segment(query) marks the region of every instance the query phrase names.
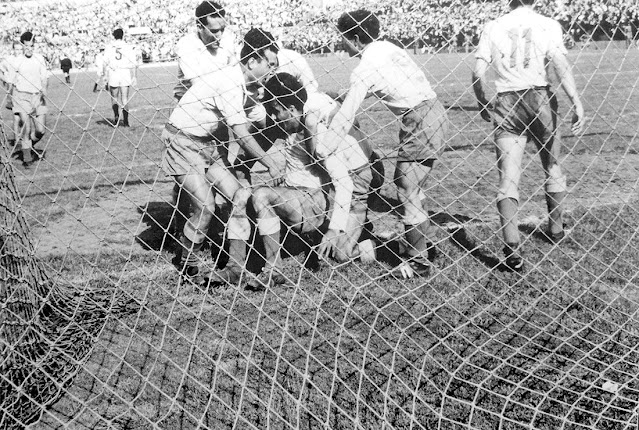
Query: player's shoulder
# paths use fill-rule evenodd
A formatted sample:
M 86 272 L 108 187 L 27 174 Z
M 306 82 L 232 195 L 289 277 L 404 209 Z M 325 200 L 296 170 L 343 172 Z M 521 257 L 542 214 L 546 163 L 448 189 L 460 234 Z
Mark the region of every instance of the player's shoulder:
M 241 89 L 244 85 L 244 77 L 241 69 L 239 65 L 236 64 L 232 65 L 228 65 L 215 70 L 213 70 L 200 77 L 194 85 L 195 88 L 196 84 L 200 89 L 211 90 L 215 92 L 221 93 L 235 89 Z

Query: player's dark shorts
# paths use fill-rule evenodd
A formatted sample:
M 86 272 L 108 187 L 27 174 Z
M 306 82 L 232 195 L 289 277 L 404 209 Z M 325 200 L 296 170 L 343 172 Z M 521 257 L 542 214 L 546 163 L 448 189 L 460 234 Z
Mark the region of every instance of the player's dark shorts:
M 400 144 L 398 156 L 398 161 L 418 161 L 438 158 L 444 149 L 445 136 L 448 130 L 449 125 L 447 116 L 444 108 L 438 99 L 434 99 L 424 101 L 413 108 L 405 112 L 401 117 L 401 122 L 399 136 Z
M 48 109 L 47 108 L 46 103 L 41 93 L 30 93 L 14 90 L 12 94 L 12 108 L 14 114 L 25 113 L 23 114 L 39 116 L 46 114 Z
M 61 66 L 61 71 L 62 69 L 63 73 L 69 73 L 72 67 L 70 66 Z
M 300 225 L 295 225 L 290 227 L 303 233 L 309 233 L 318 230 L 324 222 L 329 206 L 327 192 L 322 188 L 289 187 L 297 192 L 296 198 L 302 221 Z
M 494 111 L 495 138 L 509 134 L 520 136 L 526 135 L 544 145 L 552 142 L 553 138 L 557 139 L 557 100 L 555 95 L 550 91 L 549 87 L 536 87 L 525 90 L 503 92 L 497 94 Z
M 204 175 L 210 166 L 222 158 L 228 158 L 228 150 L 226 144 L 227 139 L 223 139 L 224 131 L 220 131 L 220 138 L 210 137 L 202 137 L 194 136 L 179 130 L 174 126 L 167 124 L 161 138 L 166 148 L 162 161 L 162 168 L 166 174 L 171 176 L 191 174 L 199 174 Z

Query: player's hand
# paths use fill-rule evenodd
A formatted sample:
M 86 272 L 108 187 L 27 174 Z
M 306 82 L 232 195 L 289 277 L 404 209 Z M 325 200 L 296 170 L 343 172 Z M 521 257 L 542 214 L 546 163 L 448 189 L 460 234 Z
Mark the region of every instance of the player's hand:
M 577 105 L 573 113 L 571 130 L 573 134 L 577 135 L 582 133 L 584 125 L 584 113 L 583 106 Z
M 484 104 L 479 102 L 480 114 L 482 118 L 483 119 L 488 122 L 492 122 L 492 115 L 491 113 L 493 109 L 493 107 L 491 103 L 488 102 Z
M 326 259 L 333 255 L 339 244 L 340 237 L 343 233 L 339 231 L 334 229 L 329 229 L 323 237 L 320 245 L 318 249 L 317 253 L 320 258 Z
M 399 272 L 403 278 L 404 279 L 408 279 L 413 277 L 414 276 L 414 272 L 410 265 L 406 262 L 402 262 L 395 270 L 395 272 Z
M 281 185 L 284 181 L 284 175 L 282 171 L 277 167 L 272 167 L 268 169 L 269 175 L 270 175 L 272 179 L 269 183 L 272 186 L 277 186 Z

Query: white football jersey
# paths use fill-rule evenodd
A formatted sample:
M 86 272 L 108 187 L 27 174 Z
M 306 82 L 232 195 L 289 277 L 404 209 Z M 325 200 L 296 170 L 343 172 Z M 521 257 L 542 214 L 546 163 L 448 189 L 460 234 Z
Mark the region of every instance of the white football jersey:
M 549 84 L 546 67 L 549 58 L 556 53 L 565 54 L 566 50 L 563 44 L 562 31 L 560 24 L 554 20 L 543 16 L 535 12 L 529 7 L 520 7 L 507 14 L 488 23 L 482 34 L 474 57 L 493 64 L 498 76 L 495 82 L 497 92 L 513 91 L 522 90 L 538 86 L 545 86 Z
M 116 40 L 105 48 L 104 55 L 105 68 L 110 70 L 131 69 L 138 67 L 141 62 L 141 55 L 136 47 L 121 40 Z

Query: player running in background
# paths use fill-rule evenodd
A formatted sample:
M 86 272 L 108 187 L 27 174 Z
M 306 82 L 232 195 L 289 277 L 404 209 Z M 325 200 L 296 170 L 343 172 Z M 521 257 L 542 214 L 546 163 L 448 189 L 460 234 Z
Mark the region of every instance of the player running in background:
M 558 22 L 534 12 L 532 6 L 535 0 L 510 0 L 511 12 L 487 24 L 483 31 L 475 54 L 476 62 L 473 74 L 473 85 L 483 119 L 494 123 L 497 160 L 500 178 L 497 204 L 505 246 L 504 251 L 506 259 L 501 268 L 518 272 L 523 269 L 517 218 L 522 160 L 527 140 L 532 138 L 538 150 L 546 177 L 545 188 L 549 222 L 546 234 L 551 242 L 558 242 L 565 236 L 562 217 L 564 199 L 567 191 L 566 180 L 559 165 L 560 147 L 560 137 L 557 125 L 557 99 L 549 84 L 547 67 L 554 67 L 562 86 L 575 108 L 572 123 L 572 133 L 581 133 L 584 119 L 584 112 L 566 56 L 561 27 Z M 486 94 L 486 72 L 492 63 L 497 73 L 495 84 L 497 93 L 492 104 Z
M 248 131 L 249 121 L 245 113 L 246 86 L 263 81 L 270 74 L 276 61 L 277 49 L 268 38 L 253 37 L 245 40 L 241 50 L 239 64 L 231 65 L 202 77 L 189 88 L 171 114 L 162 137 L 166 148 L 162 163 L 163 170 L 175 180 L 190 198 L 193 212 L 185 224 L 181 238 L 182 248 L 180 262 L 180 271 L 186 278 L 196 278 L 199 273 L 198 257 L 194 253 L 200 249 L 215 211 L 215 196 L 219 193 L 229 202 L 241 187 L 228 162 L 228 142 L 224 140 L 227 126 L 231 129 L 238 140 L 239 145 L 267 168 L 275 183 L 281 179 L 281 172 L 274 160 L 262 150 Z M 249 239 L 250 227 L 247 220 L 235 217 L 229 220 L 227 238 L 238 240 L 231 243 L 244 243 Z
M 386 41 L 379 41 L 379 19 L 366 9 L 343 13 L 336 24 L 350 55 L 362 59 L 350 76 L 350 87 L 341 108 L 331 123 L 327 143 L 339 142 L 340 136 L 345 136 L 351 128 L 361 104 L 368 95 L 374 95 L 400 119 L 399 149 L 394 179 L 403 213 L 402 218 L 405 228 L 405 237 L 408 247 L 404 260 L 399 269 L 403 277 L 428 276 L 430 269 L 427 252 L 434 246 L 429 238 L 430 220 L 421 198 L 422 191 L 436 160 L 442 152 L 448 124 L 446 112 L 422 71 L 404 50 Z
M 325 186 L 331 180 L 335 188 L 333 209 L 328 229 L 341 232 L 340 242 L 336 248 L 335 256 L 340 262 L 359 256 L 358 242 L 367 217 L 367 198 L 372 177 L 369 164 L 370 146 L 365 137 L 358 141 L 355 136 L 361 137 L 356 130 L 335 145 L 337 149 L 322 162 L 317 157 L 316 150 L 322 147 L 329 121 L 339 106 L 330 96 L 316 91 L 308 94 L 302 83 L 290 74 L 278 73 L 266 82 L 263 103 L 268 113 L 287 136 L 284 147 L 286 161 L 284 183 L 279 187 L 259 186 L 244 193 L 237 193 L 234 204 L 243 204 L 240 194 L 250 195 L 250 201 L 255 209 L 258 232 L 264 243 L 266 264 L 262 272 L 248 281 L 246 289 L 258 290 L 285 283 L 287 279 L 281 274 L 280 250 L 281 222 L 297 234 L 308 235 L 319 231 L 327 220 L 330 202 Z M 243 264 L 236 264 L 210 275 L 211 284 L 235 284 L 239 281 Z M 246 253 L 230 254 L 231 261 L 243 262 Z
M 122 29 L 118 28 L 113 31 L 114 41 L 106 47 L 104 55 L 104 71 L 112 100 L 112 107 L 114 115 L 113 127 L 118 126 L 121 116 L 122 118 L 122 126 L 129 127 L 129 112 L 128 107 L 130 96 L 130 87 L 136 83 L 137 75 L 137 70 L 141 62 L 141 57 L 140 53 L 135 46 L 124 41 L 124 33 Z M 120 117 L 120 110 L 123 112 Z
M 14 115 L 19 117 L 19 128 L 16 142 L 20 143 L 23 157 L 23 167 L 28 168 L 33 164 L 33 154 L 41 158 L 44 154 L 36 151 L 33 147 L 44 135 L 46 128 L 45 122 L 47 110 L 45 98 L 46 98 L 49 73 L 44 56 L 34 52 L 35 36 L 28 31 L 21 35 L 20 40 L 22 48 L 22 55 L 14 57 L 9 63 L 7 80 L 11 97 Z

